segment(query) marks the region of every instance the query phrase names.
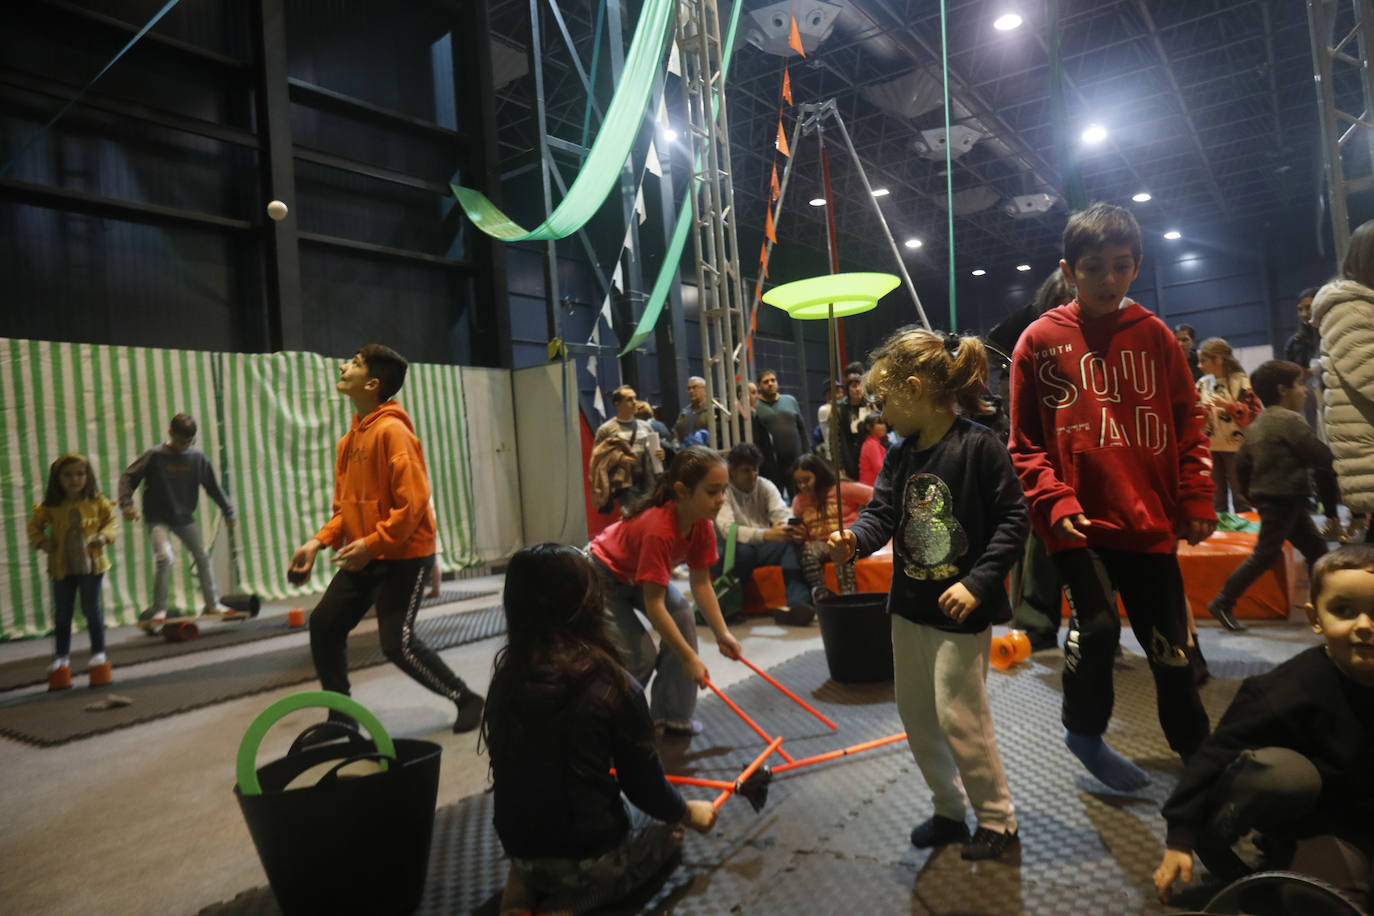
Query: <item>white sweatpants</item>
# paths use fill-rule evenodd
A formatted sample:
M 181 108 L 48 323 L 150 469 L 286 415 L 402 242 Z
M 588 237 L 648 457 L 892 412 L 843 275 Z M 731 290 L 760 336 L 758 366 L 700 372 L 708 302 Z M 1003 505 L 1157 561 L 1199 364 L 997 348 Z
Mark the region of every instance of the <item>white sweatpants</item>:
M 975 634 L 948 632 L 917 624 L 894 614 L 892 624 L 896 700 L 912 753 L 932 793 L 935 814 L 963 821 L 967 805 L 973 807 L 978 825 L 1000 833 L 1016 830 L 1015 816 L 996 741 L 985 684 L 991 641 L 991 628 Z

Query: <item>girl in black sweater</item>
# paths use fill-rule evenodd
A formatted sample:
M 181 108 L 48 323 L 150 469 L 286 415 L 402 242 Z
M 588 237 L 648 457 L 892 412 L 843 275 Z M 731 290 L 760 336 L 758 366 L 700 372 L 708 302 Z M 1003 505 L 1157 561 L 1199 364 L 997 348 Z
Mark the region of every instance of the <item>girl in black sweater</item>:
M 480 733 L 491 759 L 497 833 L 512 863 L 500 913 L 580 914 L 623 897 L 658 873 L 679 847 L 684 826 L 706 833 L 717 817 L 709 801 L 685 801 L 666 780 L 655 746 L 654 726 L 641 688 L 621 666 L 605 630 L 601 587 L 592 563 L 576 547 L 549 543 L 523 548 L 510 560 L 503 600 L 508 626 L 508 643 L 498 654 Z

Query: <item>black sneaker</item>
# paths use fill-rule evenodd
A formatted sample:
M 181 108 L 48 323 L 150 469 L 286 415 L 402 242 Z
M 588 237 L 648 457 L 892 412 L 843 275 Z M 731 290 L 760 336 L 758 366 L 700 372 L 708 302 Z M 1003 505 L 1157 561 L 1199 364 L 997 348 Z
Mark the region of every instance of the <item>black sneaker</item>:
M 911 832 L 910 837 L 912 844 L 918 848 L 925 848 L 954 843 L 968 843 L 970 834 L 964 821 L 951 819 L 937 814 L 917 825 Z
M 1206 605 L 1209 614 L 1228 630 L 1233 632 L 1246 631 L 1247 627 L 1235 618 L 1232 612 L 1232 605 L 1222 602 L 1218 599 L 1214 599 Z
M 476 729 L 481 723 L 484 707 L 484 698 L 474 692 L 465 689 L 456 701 L 457 715 L 453 728 L 453 733 L 465 733 Z
M 965 860 L 976 861 L 999 859 L 1007 852 L 1019 849 L 1019 831 L 998 832 L 979 826 L 968 843 L 964 846 L 960 857 Z

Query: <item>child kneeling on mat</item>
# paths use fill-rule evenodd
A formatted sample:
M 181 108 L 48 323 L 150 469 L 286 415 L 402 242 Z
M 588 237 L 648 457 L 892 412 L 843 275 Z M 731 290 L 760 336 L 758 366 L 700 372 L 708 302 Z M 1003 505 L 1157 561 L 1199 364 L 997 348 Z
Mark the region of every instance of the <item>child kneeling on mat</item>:
M 1374 861 L 1374 761 L 1374 546 L 1354 545 L 1339 548 L 1316 561 L 1311 576 L 1311 601 L 1305 609 L 1313 631 L 1322 636 L 1325 644 L 1309 648 L 1265 674 L 1245 680 L 1215 731 L 1188 763 L 1162 812 L 1167 822 L 1166 851 L 1153 879 L 1161 900 L 1168 904 L 1175 879 L 1192 880 L 1194 851 L 1211 873 L 1229 882 L 1255 870 L 1285 869 L 1322 878 L 1369 907 L 1371 865 Z M 1251 831 L 1259 831 L 1259 839 L 1245 840 Z
M 43 502 L 35 506 L 28 524 L 28 534 L 33 548 L 48 553 L 47 566 L 53 581 L 55 657 L 48 671 L 49 690 L 59 690 L 71 687 L 70 658 L 71 626 L 78 592 L 90 639 L 89 686 L 101 686 L 112 682 L 112 667 L 106 656 L 104 623 L 101 608 L 101 580 L 111 565 L 104 548 L 114 541 L 117 523 L 113 503 L 101 493 L 92 468 L 84 454 L 65 454 L 52 463 Z
M 1022 491 L 1005 449 L 994 433 L 956 413 L 956 401 L 968 413 L 977 411 L 988 373 L 985 347 L 976 337 L 945 336 L 914 328 L 899 330 L 872 354 L 867 388 L 883 404 L 883 418 L 904 440 L 887 452 L 870 501 L 850 528 L 831 535 L 828 542 L 836 566 L 875 552 L 892 538 L 894 575 L 889 596 L 897 704 L 914 758 L 932 792 L 935 814 L 911 831 L 912 844 L 922 848 L 961 841 L 964 860 L 997 859 L 1019 847 L 1017 824 L 997 745 L 985 684 L 991 648 L 991 624 L 1008 622 L 1012 613 L 1002 581 L 1021 553 L 1029 522 Z M 973 806 L 978 828 L 970 839 L 965 820 L 966 803 Z
M 585 554 L 571 546 L 549 543 L 523 548 L 510 559 L 503 598 L 509 642 L 497 655 L 481 729 L 494 783 L 495 829 L 512 864 L 500 907 L 500 913 L 552 912 L 578 914 L 620 899 L 658 874 L 680 847 L 684 826 L 705 833 L 716 823 L 716 809 L 707 801 L 686 801 L 666 779 L 655 746 L 655 729 L 642 688 L 619 662 L 607 630 L 600 576 Z

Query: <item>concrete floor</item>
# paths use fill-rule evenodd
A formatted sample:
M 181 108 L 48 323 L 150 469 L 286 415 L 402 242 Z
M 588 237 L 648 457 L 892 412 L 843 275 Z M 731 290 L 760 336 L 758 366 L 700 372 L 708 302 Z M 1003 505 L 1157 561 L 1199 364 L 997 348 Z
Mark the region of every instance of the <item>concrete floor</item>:
M 11 914 L 99 914 L 103 916 L 190 914 L 267 882 L 232 792 L 235 754 L 246 727 L 271 701 L 313 685 L 304 684 L 242 698 L 47 749 L 0 738 L 0 912 Z M 487 759 L 477 753 L 477 734 L 452 734 L 453 707 L 386 664 L 352 673 L 353 696 L 378 715 L 393 736 L 431 739 L 444 747 L 438 805 L 445 805 L 488 788 Z M 308 639 L 303 633 L 119 669 L 119 644 L 149 639 L 134 626 L 110 631 L 108 642 L 116 679 L 138 677 L 277 649 Z M 819 628 L 787 629 L 761 616 L 733 629 L 750 660 L 765 668 L 820 646 Z M 502 636 L 441 652 L 443 659 L 474 688 L 484 692 Z M 264 743 L 258 758 L 265 762 L 284 754 L 292 737 L 321 714 L 303 710 L 277 724 Z M 704 645 L 702 654 L 714 682 L 726 690 L 751 672 Z M 50 655 L 50 639 L 0 645 L 0 662 Z M 426 616 L 487 607 L 500 599 L 492 596 L 426 609 Z M 463 589 L 501 588 L 500 576 L 457 582 Z M 285 614 L 285 604 L 264 608 L 263 614 Z M 11 702 L 24 690 L 0 694 L 0 701 Z M 74 671 L 77 691 L 84 689 L 84 674 Z M 77 633 L 73 648 L 83 648 L 85 636 Z

